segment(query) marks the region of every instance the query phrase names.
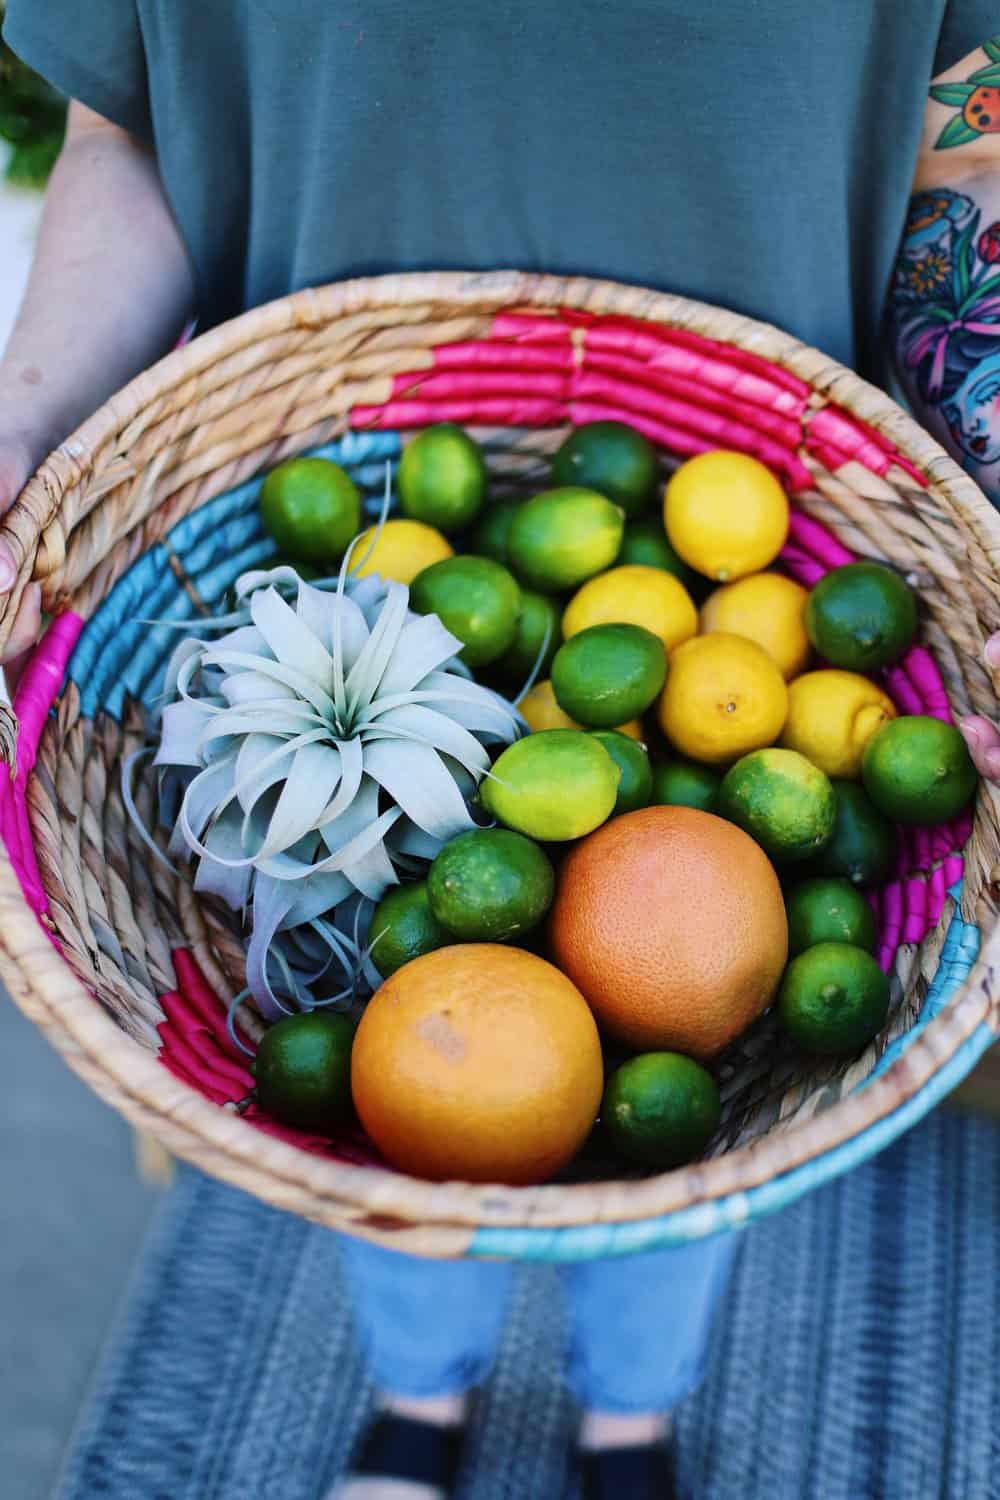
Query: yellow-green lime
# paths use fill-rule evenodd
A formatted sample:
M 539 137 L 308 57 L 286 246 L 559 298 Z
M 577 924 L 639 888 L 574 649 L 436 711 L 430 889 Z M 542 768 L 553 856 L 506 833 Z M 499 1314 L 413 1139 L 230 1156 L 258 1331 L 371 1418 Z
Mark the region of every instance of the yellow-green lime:
M 783 1025 L 797 1045 L 807 1052 L 828 1056 L 850 1056 L 862 1050 L 882 1029 L 888 1013 L 890 995 L 888 979 L 872 956 L 859 947 L 840 942 L 824 942 L 810 948 L 793 959 L 786 970 L 778 996 L 778 1011 Z
M 789 952 L 793 956 L 821 942 L 845 943 L 873 951 L 876 939 L 874 915 L 868 902 L 852 883 L 842 878 L 812 878 L 799 883 L 787 891 L 785 898 L 789 932 Z
M 651 800 L 653 779 L 648 753 L 642 744 L 616 730 L 592 730 L 593 736 L 600 742 L 619 768 L 620 778 L 614 812 L 615 817 L 648 806 Z
M 708 581 L 702 578 L 681 559 L 669 542 L 662 521 L 657 518 L 630 520 L 625 526 L 622 543 L 617 560 L 618 566 L 635 565 L 654 567 L 670 573 L 677 578 L 694 598 L 704 594 L 711 586 Z
M 720 773 L 710 767 L 683 757 L 676 757 L 653 765 L 652 804 L 685 806 L 711 813 L 718 813 L 722 778 Z
M 351 1054 L 355 1027 L 347 1017 L 323 1009 L 284 1017 L 262 1036 L 252 1068 L 257 1098 L 261 1108 L 285 1125 L 322 1134 L 334 1132 L 351 1113 Z
M 617 764 L 597 740 L 581 730 L 557 729 L 532 733 L 503 751 L 480 789 L 480 800 L 488 813 L 503 824 L 542 842 L 561 842 L 582 837 L 604 823 L 614 810 L 620 776 Z
M 450 841 L 432 862 L 427 881 L 431 908 L 437 920 L 457 939 L 463 942 L 502 942 L 519 937 L 535 928 L 548 911 L 554 895 L 554 874 L 552 865 L 538 844 L 518 832 L 503 828 L 473 830 Z
M 832 780 L 837 808 L 831 840 L 808 865 L 808 873 L 843 878 L 857 885 L 882 883 L 890 877 L 896 860 L 897 838 L 894 826 L 875 806 L 862 787 L 855 782 Z
M 931 826 L 949 821 L 965 807 L 976 791 L 977 774 L 962 736 L 954 726 L 930 716 L 904 716 L 884 724 L 867 743 L 862 763 L 863 786 L 880 811 L 897 823 Z
M 611 728 L 641 715 L 657 698 L 666 679 L 667 659 L 661 640 L 643 627 L 631 624 L 613 623 L 592 626 L 574 635 L 560 647 L 552 663 L 551 678 L 557 702 L 574 720 L 589 727 Z
M 260 511 L 264 529 L 290 558 L 320 564 L 331 564 L 339 559 L 360 528 L 362 512 L 361 496 L 355 484 L 345 470 L 331 460 L 318 457 L 296 457 L 279 464 L 266 477 L 260 490 Z
M 411 586 L 410 601 L 413 609 L 420 614 L 436 614 L 444 624 L 463 644 L 461 657 L 473 670 L 493 661 L 504 653 L 514 641 L 521 604 L 520 589 L 512 574 L 505 567 L 491 559 L 464 554 L 435 563 L 417 575 Z
M 435 527 L 447 536 L 470 526 L 480 512 L 486 497 L 488 477 L 484 460 L 478 445 L 462 428 L 450 423 L 442 423 L 424 429 L 404 447 L 398 470 L 397 482 L 402 514 Z
M 514 517 L 508 537 L 509 562 L 521 580 L 530 587 L 545 592 L 557 592 L 576 587 L 614 562 L 620 548 L 624 526 L 623 510 L 595 490 L 575 487 L 564 487 L 544 492 L 523 503 Z
M 628 1160 L 665 1171 L 700 1157 L 718 1128 L 721 1115 L 720 1091 L 711 1075 L 693 1059 L 675 1052 L 653 1052 L 634 1057 L 617 1069 L 607 1083 L 601 1109 L 601 1123 L 616 1150 Z
M 526 589 L 521 589 L 521 604 L 513 640 L 497 664 L 497 669 L 508 682 L 522 684 L 538 665 L 538 676 L 543 679 L 548 677 L 552 662 L 562 642 L 561 609 L 559 603 L 550 596 Z
M 398 969 L 413 959 L 448 944 L 452 939 L 436 920 L 430 905 L 426 879 L 391 888 L 378 904 L 372 917 L 369 940 L 372 960 L 382 977 L 387 979 Z
M 762 749 L 742 757 L 726 774 L 720 790 L 719 809 L 722 815 L 748 832 L 773 860 L 785 862 L 803 860 L 818 852 L 832 837 L 836 813 L 836 799 L 829 779 L 799 753 L 781 749 Z
M 474 533 L 470 550 L 479 555 L 490 557 L 503 564 L 508 564 L 508 539 L 513 520 L 522 501 L 505 500 L 491 503 L 485 507 Z
M 917 627 L 917 607 L 914 592 L 896 572 L 878 563 L 861 561 L 834 569 L 815 585 L 805 606 L 805 628 L 814 647 L 830 665 L 859 673 L 875 671 L 896 662 L 910 646 Z
M 641 433 L 623 423 L 611 420 L 601 420 L 582 425 L 572 432 L 554 456 L 551 471 L 552 483 L 557 486 L 581 486 L 598 491 L 618 505 L 630 516 L 640 514 L 652 501 L 656 492 L 659 473 L 655 448 Z

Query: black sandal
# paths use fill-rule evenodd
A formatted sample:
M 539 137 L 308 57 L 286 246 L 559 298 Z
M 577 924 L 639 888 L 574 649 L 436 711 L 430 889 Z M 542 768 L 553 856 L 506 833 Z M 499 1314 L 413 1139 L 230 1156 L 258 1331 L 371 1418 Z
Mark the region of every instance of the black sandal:
M 376 1418 L 366 1435 L 357 1458 L 348 1471 L 351 1477 L 373 1477 L 404 1480 L 438 1488 L 446 1495 L 451 1495 L 457 1480 L 465 1430 L 459 1426 L 440 1426 L 386 1413 Z
M 580 1451 L 579 1458 L 583 1500 L 647 1500 L 678 1500 L 679 1493 L 675 1484 L 673 1463 L 669 1449 L 662 1443 L 625 1447 Z

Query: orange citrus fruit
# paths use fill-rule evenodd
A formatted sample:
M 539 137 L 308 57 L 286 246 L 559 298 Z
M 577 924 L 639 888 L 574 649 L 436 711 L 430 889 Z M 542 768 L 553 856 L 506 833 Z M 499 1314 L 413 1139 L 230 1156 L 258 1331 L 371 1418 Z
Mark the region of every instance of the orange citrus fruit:
M 602 1054 L 594 1018 L 574 983 L 547 961 L 520 949 L 493 944 L 460 944 L 423 955 L 395 972 L 370 1001 L 357 1030 L 352 1058 L 352 1092 L 358 1115 L 380 1152 L 399 1170 L 430 1179 L 525 1184 L 543 1182 L 561 1169 L 585 1142 L 595 1119 L 603 1090 Z
M 580 842 L 564 860 L 550 917 L 550 943 L 554 959 L 579 988 L 606 1030 L 638 1050 L 671 1049 L 700 1058 L 710 1057 L 741 1033 L 771 1002 L 787 959 L 787 923 L 779 880 L 762 849 L 739 828 L 711 814 L 681 806 L 653 806 L 616 818 Z

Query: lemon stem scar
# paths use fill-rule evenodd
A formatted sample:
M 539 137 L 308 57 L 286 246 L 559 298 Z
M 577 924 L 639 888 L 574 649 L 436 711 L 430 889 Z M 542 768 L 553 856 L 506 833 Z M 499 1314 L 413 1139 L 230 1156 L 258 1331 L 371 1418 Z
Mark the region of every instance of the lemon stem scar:
M 820 988 L 819 997 L 826 1006 L 832 1007 L 841 1003 L 844 997 L 842 987 L 833 983 L 827 983 Z

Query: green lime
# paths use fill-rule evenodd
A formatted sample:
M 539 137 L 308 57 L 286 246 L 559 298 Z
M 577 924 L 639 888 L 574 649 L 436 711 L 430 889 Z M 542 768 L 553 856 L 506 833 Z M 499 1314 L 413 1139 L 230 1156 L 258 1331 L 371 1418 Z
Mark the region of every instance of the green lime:
M 855 884 L 871 884 L 884 882 L 891 874 L 895 863 L 897 841 L 894 827 L 875 806 L 862 787 L 855 782 L 835 780 L 833 784 L 836 803 L 836 814 L 833 834 L 829 842 L 809 864 L 808 874 L 841 877 Z
M 397 481 L 401 512 L 405 517 L 420 521 L 450 535 L 470 525 L 480 513 L 487 495 L 488 473 L 479 445 L 459 427 L 450 423 L 441 423 L 425 429 L 405 445 L 398 469 Z
M 330 460 L 317 457 L 296 457 L 279 464 L 266 477 L 261 487 L 259 500 L 263 528 L 290 558 L 326 565 L 338 561 L 361 527 L 362 507 L 360 493 L 346 471 Z
M 917 627 L 917 606 L 914 592 L 896 572 L 876 562 L 856 562 L 832 570 L 812 589 L 805 609 L 805 626 L 811 642 L 822 657 L 833 666 L 860 673 L 874 671 L 896 662 L 911 644 Z
M 260 1107 L 286 1125 L 319 1133 L 331 1133 L 349 1116 L 351 1109 L 350 1075 L 354 1025 L 346 1016 L 321 1009 L 284 1017 L 262 1036 L 252 1068 Z
M 786 970 L 778 996 L 778 1012 L 786 1030 L 801 1049 L 819 1055 L 848 1056 L 859 1052 L 879 1033 L 887 1018 L 890 996 L 888 979 L 872 956 L 859 947 L 839 942 L 821 942 L 792 959 Z
M 591 489 L 568 487 L 547 491 L 523 503 L 514 517 L 508 537 L 509 563 L 527 586 L 546 592 L 558 592 L 576 587 L 597 573 L 611 566 L 619 552 L 624 528 L 623 511 L 604 496 Z
M 493 661 L 507 650 L 515 639 L 521 604 L 520 589 L 512 574 L 495 560 L 469 555 L 458 555 L 435 563 L 418 574 L 410 588 L 410 604 L 417 613 L 437 615 L 448 629 L 463 643 L 461 658 L 473 669 Z
M 267 567 L 272 568 L 287 566 L 293 568 L 303 580 L 310 582 L 326 576 L 323 569 L 311 563 L 287 555 L 277 554 L 267 562 Z
M 642 627 L 625 623 L 593 625 L 574 635 L 560 647 L 552 663 L 551 680 L 558 705 L 577 723 L 602 728 L 620 725 L 640 716 L 661 693 L 666 677 L 667 660 L 661 639 Z
M 435 858 L 429 870 L 427 885 L 432 911 L 440 924 L 462 942 L 503 942 L 536 928 L 550 907 L 554 892 L 554 868 L 538 845 L 520 833 L 502 828 L 472 830 L 450 841 Z
M 481 787 L 480 799 L 487 812 L 501 823 L 542 842 L 560 842 L 584 836 L 606 821 L 615 808 L 620 773 L 617 764 L 597 740 L 581 730 L 558 729 L 532 733 L 504 750 Z
M 718 812 L 721 775 L 709 767 L 682 757 L 678 757 L 653 765 L 653 785 L 651 801 L 655 804 L 684 806 L 712 813 Z
M 616 565 L 638 565 L 654 567 L 673 574 L 694 597 L 703 596 L 712 586 L 709 581 L 701 577 L 681 559 L 669 542 L 661 519 L 629 520 L 624 529 L 623 539 Z
M 553 598 L 527 589 L 521 589 L 521 606 L 513 641 L 497 665 L 497 670 L 505 680 L 520 686 L 535 669 L 544 644 L 544 651 L 538 671 L 538 679 L 544 679 L 549 676 L 552 661 L 562 642 L 561 607 Z
M 508 538 L 514 518 L 522 502 L 506 500 L 492 503 L 486 506 L 473 536 L 471 550 L 477 554 L 490 557 L 503 564 L 508 564 Z
M 627 515 L 638 515 L 650 505 L 656 492 L 659 474 L 656 451 L 648 440 L 633 428 L 617 421 L 603 420 L 581 425 L 570 434 L 552 459 L 551 482 L 557 486 L 579 486 L 598 491 L 623 509 Z
M 434 916 L 428 896 L 427 880 L 423 880 L 391 888 L 378 904 L 372 916 L 369 939 L 372 959 L 381 976 L 385 979 L 411 960 L 448 944 L 451 940 Z
M 720 790 L 720 813 L 750 834 L 773 859 L 790 862 L 805 859 L 819 851 L 832 837 L 836 813 L 836 798 L 828 777 L 798 752 L 781 749 L 762 749 L 742 757 L 726 774 Z
M 693 1059 L 674 1052 L 653 1052 L 633 1057 L 616 1070 L 606 1085 L 600 1119 L 615 1148 L 623 1156 L 642 1165 L 662 1169 L 679 1166 L 701 1156 L 718 1127 L 721 1115 L 720 1091 L 711 1075 Z
M 793 956 L 819 943 L 828 942 L 844 943 L 873 951 L 876 939 L 874 915 L 867 901 L 852 883 L 844 879 L 830 878 L 812 878 L 799 883 L 786 893 L 785 901 L 789 932 L 789 952 Z
M 952 725 L 930 716 L 902 716 L 883 725 L 868 742 L 863 755 L 862 774 L 865 789 L 881 812 L 900 824 L 929 826 L 945 823 L 957 815 L 975 794 L 978 776 L 960 732 Z
M 648 754 L 644 746 L 630 737 L 615 730 L 598 730 L 591 733 L 600 742 L 619 768 L 620 778 L 614 812 L 615 816 L 634 811 L 649 805 L 652 795 L 653 777 Z

